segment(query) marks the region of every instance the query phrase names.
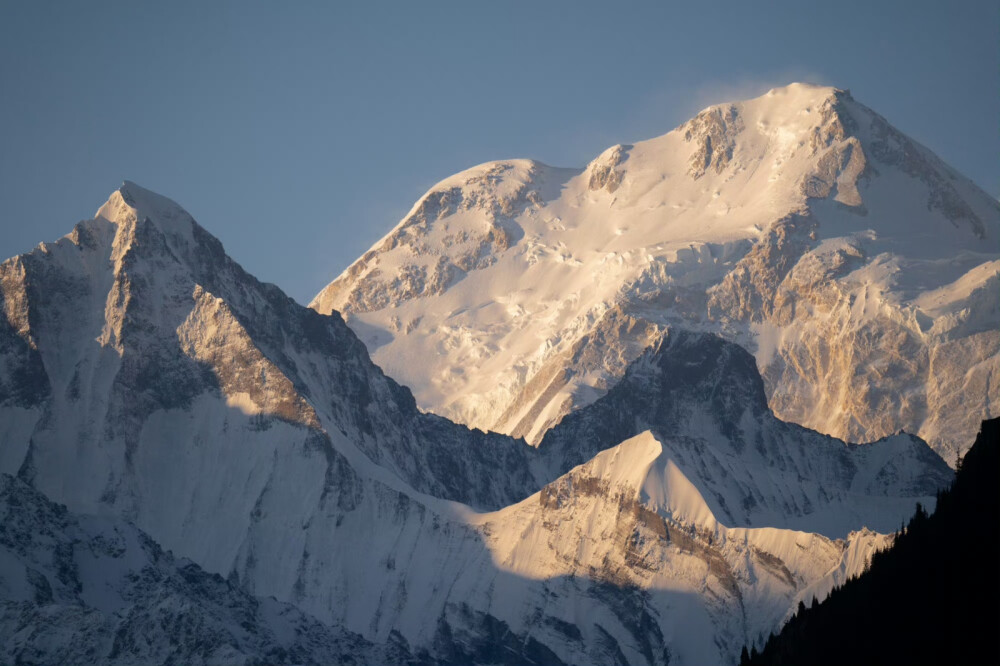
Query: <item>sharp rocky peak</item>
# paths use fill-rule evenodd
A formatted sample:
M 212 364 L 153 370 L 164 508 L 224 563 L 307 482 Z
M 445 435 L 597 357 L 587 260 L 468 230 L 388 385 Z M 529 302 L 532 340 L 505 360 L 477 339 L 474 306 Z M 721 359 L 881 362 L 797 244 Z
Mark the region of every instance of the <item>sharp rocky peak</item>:
M 121 186 L 111 194 L 108 200 L 98 211 L 95 217 L 103 218 L 116 223 L 125 223 L 148 218 L 162 224 L 177 220 L 187 222 L 194 221 L 189 213 L 173 200 L 138 185 L 131 181 L 125 180 Z

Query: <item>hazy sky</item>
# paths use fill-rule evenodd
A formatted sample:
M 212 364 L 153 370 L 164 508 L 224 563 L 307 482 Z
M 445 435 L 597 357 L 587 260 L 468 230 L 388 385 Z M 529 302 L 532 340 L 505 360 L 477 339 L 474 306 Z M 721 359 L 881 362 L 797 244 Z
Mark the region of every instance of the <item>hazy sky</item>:
M 93 212 L 126 177 L 180 202 L 251 272 L 305 302 L 396 223 L 427 188 L 456 171 L 494 158 L 529 157 L 558 166 L 583 166 L 607 146 L 664 134 L 710 103 L 750 97 L 797 79 L 843 87 L 995 195 L 1000 194 L 1000 4 L 996 0 L 935 2 L 615 2 L 270 2 L 0 2 L 0 255 L 7 257 L 63 235 Z

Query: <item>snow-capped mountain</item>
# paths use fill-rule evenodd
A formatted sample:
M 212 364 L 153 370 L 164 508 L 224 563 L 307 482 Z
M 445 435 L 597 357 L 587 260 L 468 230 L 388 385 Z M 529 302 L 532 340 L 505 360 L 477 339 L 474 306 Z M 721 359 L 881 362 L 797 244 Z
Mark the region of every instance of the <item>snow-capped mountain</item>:
M 604 394 L 638 355 L 672 325 L 714 332 L 751 349 L 764 378 L 769 404 L 779 417 L 857 443 L 904 431 L 919 434 L 950 462 L 973 441 L 979 422 L 1000 412 L 1000 204 L 844 91 L 795 83 L 749 101 L 710 107 L 672 132 L 645 142 L 611 147 L 583 169 L 558 169 L 525 159 L 486 163 L 443 180 L 422 197 L 398 226 L 315 297 L 311 306 L 321 312 L 341 311 L 385 372 L 413 389 L 420 407 L 476 427 L 510 433 L 536 443 L 565 415 Z
M 82 542 L 118 530 L 129 521 L 159 545 L 128 548 L 142 572 L 160 548 L 224 578 L 208 588 L 211 635 L 228 635 L 230 618 L 253 598 L 273 598 L 302 614 L 282 624 L 257 614 L 262 643 L 238 643 L 251 656 L 282 646 L 316 662 L 328 647 L 324 637 L 312 653 L 280 632 L 280 627 L 328 624 L 332 636 L 360 635 L 376 653 L 455 663 L 615 663 L 642 664 L 732 662 L 745 642 L 775 629 L 791 607 L 856 572 L 919 500 L 931 504 L 934 492 L 950 480 L 950 469 L 919 440 L 904 434 L 858 448 L 773 418 L 752 356 L 709 333 L 686 333 L 677 327 L 633 363 L 621 385 L 569 417 L 535 448 L 511 437 L 477 431 L 419 411 L 411 394 L 382 373 L 341 318 L 300 307 L 273 285 L 261 284 L 226 256 L 221 245 L 176 204 L 128 182 L 66 238 L 0 264 L 0 470 L 82 516 L 58 527 Z M 35 570 L 58 576 L 58 565 L 32 565 L 60 549 L 45 540 L 1 561 L 4 600 L 20 605 Z M 24 634 L 78 597 L 44 595 L 9 615 Z M 93 619 L 94 646 L 119 617 L 77 591 Z M 83 591 L 105 584 L 84 571 L 77 576 Z M 137 658 L 156 660 L 155 644 L 133 648 Z M 115 594 L 133 594 L 131 582 L 116 577 Z M 173 580 L 175 565 L 165 560 L 162 578 Z

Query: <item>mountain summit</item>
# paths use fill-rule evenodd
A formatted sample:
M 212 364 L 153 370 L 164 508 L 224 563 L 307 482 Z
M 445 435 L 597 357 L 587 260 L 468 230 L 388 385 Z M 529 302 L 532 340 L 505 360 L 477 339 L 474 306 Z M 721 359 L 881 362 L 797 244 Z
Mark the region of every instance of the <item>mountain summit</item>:
M 394 229 L 316 296 L 311 306 L 322 313 L 341 311 L 385 372 L 412 388 L 420 407 L 479 428 L 498 430 L 536 442 L 568 413 L 602 396 L 635 358 L 673 326 L 715 332 L 752 350 L 764 379 L 768 402 L 779 417 L 851 441 L 869 441 L 903 430 L 919 434 L 949 461 L 971 444 L 980 421 L 1000 411 L 1000 204 L 844 90 L 796 83 L 749 101 L 712 106 L 668 134 L 632 145 L 614 145 L 582 169 L 557 169 L 529 160 L 491 162 L 461 172 L 432 187 Z

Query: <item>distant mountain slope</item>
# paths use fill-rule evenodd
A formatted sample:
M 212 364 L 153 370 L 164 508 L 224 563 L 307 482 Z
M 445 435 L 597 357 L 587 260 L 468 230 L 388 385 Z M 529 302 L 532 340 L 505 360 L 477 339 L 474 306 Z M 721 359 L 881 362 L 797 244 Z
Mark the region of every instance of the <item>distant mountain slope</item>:
M 530 160 L 490 162 L 459 173 L 434 186 L 391 232 L 318 294 L 311 306 L 322 312 L 341 311 L 385 372 L 412 388 L 421 407 L 474 426 L 524 436 L 534 444 L 567 413 L 598 398 L 615 383 L 630 362 L 670 326 L 713 331 L 752 350 L 763 375 L 769 403 L 779 417 L 853 442 L 871 441 L 903 430 L 922 436 L 948 461 L 972 442 L 980 420 L 1000 413 L 1000 204 L 844 91 L 795 83 L 753 100 L 711 107 L 668 134 L 632 145 L 614 145 L 583 169 L 555 169 Z
M 149 536 L 123 520 L 71 514 L 16 478 L 0 474 L 0 660 L 8 664 L 258 664 L 351 664 L 404 663 L 413 659 L 402 645 L 375 646 L 356 634 L 324 625 L 287 604 L 254 598 L 230 582 L 207 573 L 190 561 L 177 559 L 160 549 Z
M 749 635 L 772 630 L 800 597 L 824 590 L 863 567 L 867 554 L 886 537 L 871 531 L 893 529 L 917 501 L 929 502 L 952 473 L 919 439 L 903 435 L 858 448 L 773 419 L 753 359 L 736 346 L 705 333 L 688 334 L 676 328 L 627 372 L 622 386 L 572 416 L 537 449 L 505 435 L 485 434 L 418 410 L 410 393 L 383 374 L 339 315 L 320 315 L 245 273 L 181 207 L 128 182 L 66 238 L 0 264 L 0 468 L 77 513 L 127 519 L 167 549 L 253 597 L 273 597 L 320 621 L 381 645 L 402 645 L 421 659 L 459 663 L 611 663 L 654 664 L 733 660 Z M 25 622 L 30 633 L 46 621 L 32 610 Z M 19 563 L 10 580 L 27 579 Z
M 757 653 L 756 648 L 740 662 L 745 665 L 822 664 L 1000 664 L 1000 566 L 1000 418 L 983 422 L 977 441 L 965 456 L 953 485 L 939 495 L 936 508 L 930 516 L 919 510 L 889 549 L 875 554 L 869 570 L 835 590 L 825 602 L 803 609 Z

